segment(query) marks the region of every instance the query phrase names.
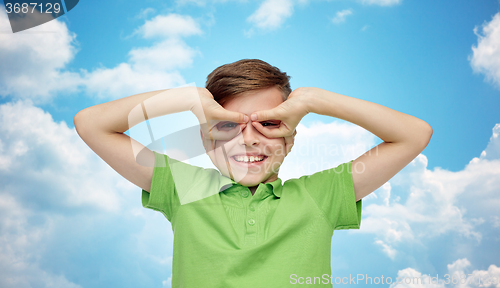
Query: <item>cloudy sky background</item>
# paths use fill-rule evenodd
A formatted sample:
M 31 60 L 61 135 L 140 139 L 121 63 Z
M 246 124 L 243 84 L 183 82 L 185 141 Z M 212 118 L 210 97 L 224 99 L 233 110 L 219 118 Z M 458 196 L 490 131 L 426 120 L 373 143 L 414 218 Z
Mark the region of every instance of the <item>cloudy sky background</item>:
M 334 234 L 332 248 L 332 271 L 334 278 L 360 274 L 372 277 L 439 277 L 439 283 L 412 285 L 381 285 L 387 287 L 481 287 L 478 279 L 498 281 L 485 287 L 500 287 L 500 78 L 500 3 L 495 0 L 472 1 L 346 0 L 329 1 L 313 0 L 219 1 L 200 0 L 152 1 L 82 1 L 66 16 L 21 33 L 12 34 L 5 9 L 0 8 L 0 287 L 170 287 L 172 244 L 170 223 L 160 214 L 140 207 L 140 189 L 125 181 L 90 150 L 75 133 L 72 119 L 77 112 L 86 107 L 137 93 L 193 83 L 202 87 L 207 74 L 218 66 L 244 58 L 261 58 L 292 75 L 292 87 L 313 86 L 378 103 L 423 119 L 433 127 L 434 135 L 428 147 L 410 164 L 386 184 L 364 200 L 362 224 L 360 231 L 339 231 Z M 329 168 L 355 158 L 381 140 L 361 128 L 337 119 L 316 115 L 307 115 L 299 126 L 294 150 L 285 161 L 279 176 L 284 180 Z M 177 123 L 172 129 L 177 130 L 196 124 L 196 118 L 188 112 L 151 121 L 157 135 L 165 136 L 164 123 Z M 468 276 L 467 284 L 447 284 L 441 281 L 454 274 Z M 193 164 L 209 166 L 209 158 L 203 155 L 189 160 Z

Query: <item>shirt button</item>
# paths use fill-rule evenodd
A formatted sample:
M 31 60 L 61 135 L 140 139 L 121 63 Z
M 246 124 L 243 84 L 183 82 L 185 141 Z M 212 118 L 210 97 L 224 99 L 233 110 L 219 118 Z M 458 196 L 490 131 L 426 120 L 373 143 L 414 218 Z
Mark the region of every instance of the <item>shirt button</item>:
M 246 190 L 245 190 L 241 192 L 242 197 L 246 198 L 247 196 L 248 198 L 249 192 Z
M 249 210 L 251 211 L 255 211 L 255 208 L 253 204 L 249 206 Z
M 254 225 L 255 224 L 255 220 L 253 219 L 249 219 L 248 221 L 249 225 Z

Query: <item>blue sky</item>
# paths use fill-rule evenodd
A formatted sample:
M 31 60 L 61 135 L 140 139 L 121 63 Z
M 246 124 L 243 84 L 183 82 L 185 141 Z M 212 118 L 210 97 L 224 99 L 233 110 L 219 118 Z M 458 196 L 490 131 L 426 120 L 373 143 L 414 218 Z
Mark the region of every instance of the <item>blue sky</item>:
M 411 163 L 385 185 L 364 200 L 362 226 L 359 231 L 335 232 L 332 247 L 332 274 L 342 277 L 359 274 L 377 277 L 432 276 L 459 273 L 472 274 L 470 281 L 480 278 L 500 279 L 500 187 L 500 1 L 319 0 L 215 1 L 204 0 L 150 1 L 111 1 L 82 1 L 65 16 L 24 32 L 12 34 L 5 10 L 0 9 L 0 287 L 170 287 L 172 244 L 171 224 L 159 214 L 140 207 L 140 190 L 122 179 L 91 151 L 78 137 L 73 127 L 72 116 L 85 107 L 138 93 L 192 83 L 202 87 L 208 73 L 220 65 L 244 58 L 260 58 L 292 75 L 291 87 L 313 86 L 378 103 L 425 120 L 433 127 L 434 135 L 428 147 Z M 284 164 L 279 177 L 286 179 L 318 171 L 352 159 L 381 141 L 355 125 L 328 117 L 310 114 L 302 120 L 294 149 Z M 480 287 L 449 285 L 441 282 L 435 285 L 383 285 L 389 287 Z M 190 160 L 191 164 L 211 166 L 205 155 Z M 151 124 L 160 132 L 164 123 L 178 123 L 167 117 Z M 192 114 L 174 116 L 188 126 L 194 123 Z M 325 146 L 339 149 L 337 154 L 317 152 Z

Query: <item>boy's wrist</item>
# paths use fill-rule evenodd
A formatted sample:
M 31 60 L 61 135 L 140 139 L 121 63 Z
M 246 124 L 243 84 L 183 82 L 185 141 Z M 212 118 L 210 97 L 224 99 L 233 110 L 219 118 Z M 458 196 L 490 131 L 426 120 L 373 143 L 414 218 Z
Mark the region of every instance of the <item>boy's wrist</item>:
M 336 115 L 335 108 L 337 108 L 336 102 L 338 103 L 339 98 L 340 94 L 339 94 L 319 88 L 310 88 L 309 95 L 306 102 L 307 104 L 307 108 L 309 112 L 321 115 L 325 115 L 334 117 L 338 117 Z
M 307 113 L 314 113 L 319 114 L 320 108 L 323 105 L 321 97 L 325 97 L 321 94 L 323 94 L 325 90 L 319 88 L 313 87 L 299 87 L 292 92 L 291 96 L 299 98 L 300 101 L 305 108 Z

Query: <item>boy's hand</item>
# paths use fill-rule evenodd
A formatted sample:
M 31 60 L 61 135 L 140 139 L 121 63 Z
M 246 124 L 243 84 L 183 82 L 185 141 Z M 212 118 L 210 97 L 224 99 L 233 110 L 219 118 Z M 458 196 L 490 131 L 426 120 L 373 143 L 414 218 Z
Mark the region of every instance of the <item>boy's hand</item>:
M 290 153 L 292 148 L 294 144 L 294 139 L 297 132 L 294 129 L 294 133 L 290 136 L 288 136 L 284 137 L 285 141 L 285 148 L 286 152 L 285 156 L 289 154 Z
M 249 120 L 248 116 L 242 113 L 235 112 L 224 109 L 220 104 L 215 101 L 212 94 L 205 88 L 197 88 L 199 99 L 192 107 L 191 110 L 199 120 L 201 128 L 204 145 L 213 142 L 210 140 L 229 140 L 233 138 L 243 129 L 241 124 L 245 125 Z M 235 125 L 234 123 L 237 123 L 241 125 Z
M 286 146 L 287 154 L 293 145 L 294 136 L 296 135 L 296 127 L 302 118 L 309 113 L 309 111 L 305 101 L 306 95 L 310 94 L 311 92 L 309 88 L 296 88 L 288 97 L 288 99 L 275 108 L 256 112 L 251 115 L 252 125 L 262 134 L 269 138 L 277 138 L 284 137 Z M 266 127 L 259 123 L 267 120 L 280 120 L 279 127 Z

